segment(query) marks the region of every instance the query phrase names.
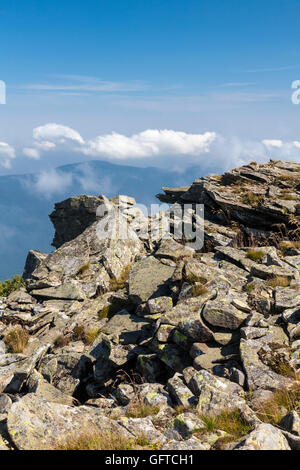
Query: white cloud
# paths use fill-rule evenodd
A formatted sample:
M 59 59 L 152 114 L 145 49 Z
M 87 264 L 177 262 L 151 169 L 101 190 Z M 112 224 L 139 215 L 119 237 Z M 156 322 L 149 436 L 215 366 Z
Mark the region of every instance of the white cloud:
M 46 141 L 43 141 L 39 142 L 34 142 L 35 147 L 36 147 L 42 150 L 50 150 L 55 148 L 56 146 L 57 145 L 52 142 Z
M 266 139 L 261 142 L 269 149 L 274 148 L 279 148 L 283 147 L 283 141 L 281 140 L 275 140 L 277 139 L 270 140 Z
M 15 158 L 16 157 L 15 153 L 15 149 L 8 144 L 4 142 L 0 142 L 0 166 L 1 166 L 5 168 L 10 168 L 11 166 L 11 160 Z
M 71 128 L 70 127 L 53 123 L 50 123 L 43 126 L 38 127 L 33 130 L 33 138 L 39 141 L 47 141 L 47 143 L 64 143 L 67 141 L 73 141 L 83 145 L 84 141 L 79 133 Z
M 189 155 L 196 156 L 208 152 L 212 143 L 216 138 L 216 132 L 206 132 L 202 134 L 192 134 L 171 130 L 167 130 L 149 129 L 139 133 L 128 136 L 114 132 L 110 134 L 100 135 L 91 140 L 85 141 L 77 131 L 69 127 L 63 125 L 51 123 L 34 129 L 33 134 L 35 141 L 32 145 L 44 151 L 50 150 L 62 144 L 67 145 L 69 150 L 80 152 L 88 156 L 114 160 L 125 160 L 177 155 Z M 32 150 L 24 149 L 25 153 L 32 158 L 33 154 Z
M 23 154 L 29 158 L 38 160 L 40 157 L 40 153 L 37 149 L 33 148 L 24 148 L 23 150 Z
M 45 197 L 49 197 L 55 193 L 61 193 L 68 189 L 72 184 L 73 180 L 73 176 L 71 173 L 67 173 L 61 172 L 55 169 L 50 170 L 41 172 L 37 177 L 37 179 L 33 187 L 34 190 L 39 193 L 44 195 Z
M 37 158 L 45 152 L 51 151 L 60 153 L 67 152 L 70 157 L 73 153 L 78 161 L 78 155 L 84 155 L 89 159 L 94 158 L 125 163 L 135 162 L 135 164 L 144 165 L 150 161 L 152 166 L 185 170 L 190 166 L 194 166 L 203 170 L 202 175 L 212 171 L 219 172 L 248 163 L 253 160 L 264 163 L 268 158 L 300 161 L 300 141 L 286 142 L 280 139 L 265 139 L 261 141 L 250 140 L 246 141 L 237 137 L 225 137 L 214 132 L 207 132 L 195 134 L 168 129 L 149 129 L 129 136 L 115 132 L 98 136 L 86 141 L 75 129 L 59 124 L 51 123 L 34 129 L 33 134 L 34 140 L 32 144 L 24 149 L 24 153 L 31 158 Z M 47 176 L 42 174 L 36 186 L 42 190 L 45 181 L 46 186 L 50 186 L 49 191 L 58 191 L 61 185 L 70 183 L 59 174 L 51 174 Z M 84 175 L 76 180 L 85 191 L 98 189 L 98 183 L 93 179 L 93 175 L 89 173 Z M 102 181 L 103 185 L 109 189 L 111 181 Z
M 164 130 L 150 129 L 129 137 L 116 133 L 100 136 L 87 142 L 82 151 L 87 155 L 111 157 L 117 159 L 144 158 L 155 156 L 186 155 L 198 155 L 209 152 L 210 145 L 216 138 L 215 132 L 207 132 L 203 134 L 190 134 L 183 132 L 179 132 L 172 130 Z

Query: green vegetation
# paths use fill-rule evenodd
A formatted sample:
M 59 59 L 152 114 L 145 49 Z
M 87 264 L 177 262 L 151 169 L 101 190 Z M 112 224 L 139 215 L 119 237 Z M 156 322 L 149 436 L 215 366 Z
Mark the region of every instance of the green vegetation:
M 197 276 L 194 274 L 190 274 L 185 277 L 186 282 L 190 283 L 188 284 L 193 284 L 197 282 L 203 284 L 203 285 L 207 283 L 207 279 L 203 276 Z
M 185 412 L 197 413 L 196 407 L 192 405 L 188 406 L 181 405 L 177 405 L 175 408 L 175 416 L 177 416 Z
M 209 291 L 208 290 L 204 285 L 208 283 L 207 279 L 203 276 L 198 276 L 194 274 L 190 274 L 185 276 L 185 281 L 192 285 L 191 297 L 197 297 L 205 294 Z
M 231 436 L 231 440 L 235 440 L 245 435 L 251 431 L 252 427 L 246 421 L 239 410 L 238 409 L 231 411 L 224 411 L 218 415 L 214 416 L 200 415 L 200 417 L 206 426 L 206 431 L 213 432 L 217 430 L 221 430 L 225 432 Z
M 11 353 L 22 353 L 29 341 L 29 335 L 26 330 L 24 330 L 21 326 L 17 326 L 11 330 L 5 337 L 4 340 L 8 350 Z
M 130 405 L 126 412 L 126 417 L 131 418 L 144 418 L 148 416 L 156 415 L 160 410 L 161 409 L 157 406 L 153 406 L 138 402 L 136 403 L 132 403 L 134 404 Z
M 108 318 L 110 313 L 111 305 L 105 307 L 100 311 L 99 311 L 98 315 L 99 319 L 101 319 Z
M 125 267 L 120 275 L 117 279 L 111 279 L 110 281 L 109 290 L 112 291 L 117 291 L 123 289 L 126 285 L 129 277 L 130 269 L 130 265 L 129 265 Z
M 98 314 L 99 319 L 108 318 L 110 318 L 120 311 L 125 308 L 130 311 L 132 304 L 130 300 L 126 299 L 118 299 L 120 300 L 115 300 L 113 303 L 106 306 L 99 311 Z
M 265 252 L 261 250 L 248 250 L 247 253 L 247 258 L 248 258 L 253 261 L 258 262 L 260 262 L 263 257 L 265 256 Z
M 82 432 L 79 436 L 70 436 L 55 447 L 54 450 L 69 450 L 73 451 L 84 450 L 115 450 L 120 451 L 133 450 L 141 448 L 148 450 L 156 450 L 160 447 L 151 444 L 145 436 L 140 436 L 133 438 L 108 432 L 93 431 L 87 430 Z
M 98 314 L 99 319 L 108 318 L 110 318 L 124 308 L 126 304 L 124 302 L 124 305 L 120 305 L 119 303 L 114 303 L 116 304 L 111 304 L 103 308 Z
M 257 407 L 256 407 L 255 411 L 258 418 L 265 422 L 275 425 L 279 424 L 284 415 L 293 410 L 300 412 L 300 383 L 298 380 L 293 387 L 289 389 L 284 389 L 276 391 L 273 395 L 272 398 L 266 401 Z
M 242 195 L 241 199 L 243 204 L 249 205 L 255 207 L 259 206 L 263 201 L 264 199 L 263 195 L 258 195 L 253 193 L 249 191 L 243 194 Z
M 93 328 L 95 329 L 89 329 L 85 331 L 84 336 L 83 342 L 87 345 L 89 345 L 93 343 L 99 335 L 100 331 L 98 328 Z
M 207 294 L 208 293 L 208 289 L 204 286 L 200 284 L 194 284 L 192 288 L 192 297 L 196 297 Z
M 81 325 L 76 325 L 72 333 L 72 339 L 75 341 L 81 341 L 87 345 L 89 345 L 93 343 L 99 334 L 99 329 L 97 328 L 89 329 L 85 329 L 85 327 Z
M 251 294 L 255 288 L 256 284 L 253 280 L 252 282 L 246 284 L 246 286 L 244 286 L 244 290 L 249 294 Z
M 271 351 L 271 354 L 265 351 L 263 348 L 258 351 L 258 355 L 261 361 L 269 367 L 278 374 L 291 378 L 295 378 L 295 369 L 291 366 L 290 361 L 290 351 L 288 347 L 282 344 L 274 342 L 269 342 L 268 346 Z
M 76 276 L 80 276 L 87 272 L 90 268 L 91 265 L 89 261 L 88 263 L 87 263 L 81 267 L 79 269 L 76 274 Z
M 22 276 L 21 275 L 17 275 L 12 278 L 0 283 L 0 297 L 6 297 L 10 295 L 13 292 L 21 288 L 21 287 L 25 287 L 25 282 Z

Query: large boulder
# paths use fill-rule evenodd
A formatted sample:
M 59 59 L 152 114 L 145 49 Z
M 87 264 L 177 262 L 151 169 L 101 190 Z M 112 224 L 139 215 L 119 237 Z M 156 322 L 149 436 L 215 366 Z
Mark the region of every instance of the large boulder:
M 98 197 L 83 195 L 72 197 L 61 202 L 56 203 L 54 211 L 49 216 L 55 228 L 55 235 L 52 244 L 55 248 L 58 248 L 67 242 L 74 239 L 85 230 L 85 229 L 96 221 L 96 213 L 98 208 L 102 201 L 102 196 Z
M 111 420 L 102 415 L 101 410 L 89 407 L 71 407 L 67 405 L 49 402 L 40 397 L 35 394 L 29 393 L 20 400 L 13 404 L 8 414 L 7 422 L 7 426 L 10 437 L 17 449 L 22 450 L 53 450 L 58 446 L 63 444 L 68 437 L 77 437 L 85 432 L 103 433 L 107 432 L 119 435 L 128 436 L 133 436 L 125 428 L 119 425 L 113 420 Z
M 237 446 L 236 450 L 291 450 L 287 440 L 284 436 L 280 430 L 270 424 L 262 423 L 257 426 L 248 436 L 242 445 Z
M 143 245 L 136 234 L 127 224 L 126 220 L 118 213 L 110 202 L 104 208 L 112 208 L 110 217 L 107 221 L 103 218 L 89 226 L 74 239 L 65 243 L 59 248 L 47 256 L 33 272 L 27 282 L 28 289 L 35 291 L 38 297 L 70 299 L 70 294 L 65 292 L 70 284 L 76 284 L 87 297 L 92 297 L 96 294 L 108 291 L 111 286 L 111 280 L 119 280 L 126 281 L 125 276 L 129 266 L 143 250 Z M 119 236 L 118 230 L 127 227 L 126 237 Z M 82 295 L 77 292 L 75 296 L 72 292 L 71 299 L 82 299 Z M 51 292 L 41 292 L 47 288 L 51 288 Z M 108 223 L 110 232 L 104 230 Z

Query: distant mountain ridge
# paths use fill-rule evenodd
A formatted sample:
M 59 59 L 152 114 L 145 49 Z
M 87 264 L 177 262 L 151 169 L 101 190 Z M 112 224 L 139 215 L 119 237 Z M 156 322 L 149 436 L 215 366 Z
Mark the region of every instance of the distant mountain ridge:
M 52 212 L 55 202 L 81 194 L 99 195 L 104 193 L 108 198 L 120 194 L 126 194 L 135 198 L 137 202 L 147 205 L 158 202 L 154 196 L 160 191 L 162 186 L 178 186 L 191 183 L 196 177 L 202 176 L 199 169 L 191 168 L 182 173 L 149 167 L 145 168 L 113 164 L 108 162 L 96 161 L 82 163 L 68 164 L 49 171 L 49 179 L 45 172 L 42 180 L 40 174 L 33 174 L 0 176 L 0 280 L 4 280 L 15 274 L 22 272 L 28 250 L 33 248 L 46 252 L 52 251 L 51 243 L 54 235 L 53 227 L 47 215 Z M 54 180 L 58 176 L 59 184 L 56 188 Z

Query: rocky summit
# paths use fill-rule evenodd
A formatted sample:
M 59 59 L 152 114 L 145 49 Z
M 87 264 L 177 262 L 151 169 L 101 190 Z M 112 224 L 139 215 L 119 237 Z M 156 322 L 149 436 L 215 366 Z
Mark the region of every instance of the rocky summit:
M 118 196 L 109 200 L 104 196 L 77 196 L 56 204 L 50 217 L 55 227 L 54 252 L 47 254 L 32 250 L 28 254 L 23 276 L 24 285 L 0 300 L 0 420 L 1 450 L 66 449 L 257 450 L 300 450 L 300 384 L 298 371 L 300 366 L 300 164 L 273 160 L 266 164 L 251 163 L 223 174 L 196 179 L 189 187 L 164 188 L 158 199 L 171 205 L 169 210 L 147 217 L 131 197 Z M 171 210 L 189 205 L 191 218 L 183 224 L 197 224 L 197 204 L 204 205 L 204 229 L 203 246 L 196 249 L 190 239 L 175 237 L 177 220 L 173 216 L 170 232 L 161 230 Z M 128 237 L 99 236 L 99 224 L 104 223 L 107 211 L 128 228 Z

